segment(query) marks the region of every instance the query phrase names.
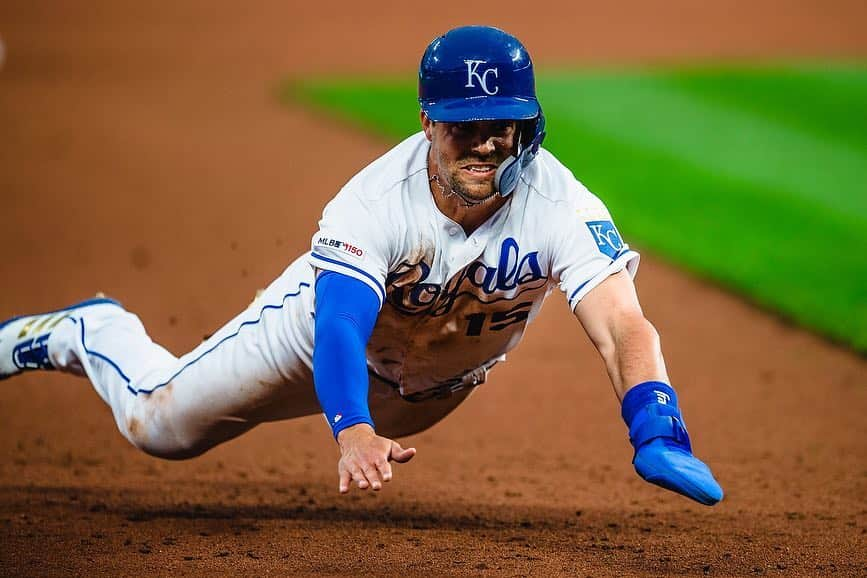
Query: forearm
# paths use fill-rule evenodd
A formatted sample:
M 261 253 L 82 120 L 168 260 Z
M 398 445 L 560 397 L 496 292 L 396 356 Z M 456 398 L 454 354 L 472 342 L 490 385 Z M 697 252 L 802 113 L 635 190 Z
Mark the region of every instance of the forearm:
M 351 320 L 338 315 L 329 319 L 317 319 L 316 327 L 317 335 L 314 350 L 313 364 L 315 390 L 324 414 L 327 418 L 335 436 L 343 429 L 359 423 L 374 425 L 367 406 L 368 375 L 364 356 L 364 344 L 358 335 L 359 331 Z
M 661 350 L 659 335 L 651 323 L 639 312 L 623 313 L 614 323 L 608 340 L 600 345 L 599 350 L 605 362 L 607 370 L 616 394 L 621 401 L 627 391 L 636 384 L 648 381 L 669 382 Z
M 365 348 L 377 316 L 378 302 L 371 289 L 360 281 L 332 272 L 327 272 L 319 276 L 316 283 L 316 307 L 313 367 L 315 389 L 322 408 L 336 437 L 344 428 L 363 423 L 373 426 L 367 402 L 368 380 Z

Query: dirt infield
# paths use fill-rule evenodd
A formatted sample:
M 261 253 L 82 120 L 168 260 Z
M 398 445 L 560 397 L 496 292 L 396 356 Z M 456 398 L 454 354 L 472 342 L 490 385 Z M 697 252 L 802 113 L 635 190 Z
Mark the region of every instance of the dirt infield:
M 728 496 L 712 510 L 643 483 L 631 470 L 631 449 L 601 362 L 558 296 L 552 299 L 520 348 L 454 416 L 410 441 L 420 453 L 381 494 L 336 494 L 337 449 L 319 418 L 266 425 L 195 460 L 169 463 L 140 454 L 118 435 L 108 410 L 85 381 L 57 374 L 32 374 L 1 383 L 0 405 L 0 574 L 315 574 L 664 576 L 669 575 L 866 575 L 867 569 L 867 362 L 645 255 L 638 283 L 646 312 L 658 327 L 697 453 L 712 465 Z M 683 0 L 656 7 L 557 1 L 508 2 L 440 5 L 421 16 L 408 7 L 373 8 L 253 3 L 242 10 L 220 3 L 177 3 L 158 9 L 126 3 L 90 2 L 87 9 L 18 1 L 0 5 L 0 33 L 7 47 L 7 63 L 0 73 L 0 280 L 0 317 L 64 305 L 103 290 L 140 315 L 154 338 L 179 354 L 236 313 L 308 243 L 323 205 L 354 172 L 389 145 L 297 108 L 280 108 L 271 92 L 282 75 L 328 71 L 412 71 L 427 40 L 453 24 L 484 21 L 503 26 L 522 38 L 540 63 L 666 62 L 697 58 L 867 56 L 864 2 L 758 2 L 704 6 Z

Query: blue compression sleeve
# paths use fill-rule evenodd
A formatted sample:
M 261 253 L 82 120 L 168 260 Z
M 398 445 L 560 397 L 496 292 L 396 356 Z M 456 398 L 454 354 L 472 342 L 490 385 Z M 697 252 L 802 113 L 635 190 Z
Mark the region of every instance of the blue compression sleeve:
M 339 432 L 350 426 L 362 423 L 374 425 L 368 407 L 368 390 L 369 386 L 366 355 L 366 346 L 378 316 L 379 304 L 378 296 L 366 284 L 351 277 L 335 272 L 324 272 L 318 276 L 315 286 L 315 331 L 313 365 L 315 389 L 322 409 L 336 438 Z

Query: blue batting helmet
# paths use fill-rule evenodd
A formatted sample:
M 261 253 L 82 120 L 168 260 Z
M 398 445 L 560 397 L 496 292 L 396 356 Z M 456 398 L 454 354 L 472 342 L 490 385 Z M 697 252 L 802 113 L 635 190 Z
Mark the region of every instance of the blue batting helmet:
M 535 157 L 544 136 L 544 117 L 536 96 L 533 66 L 528 52 L 517 38 L 499 29 L 487 26 L 464 26 L 449 31 L 431 42 L 422 56 L 419 71 L 419 101 L 422 111 L 434 122 L 459 122 L 497 120 L 523 120 L 518 152 L 500 166 L 496 177 L 495 186 L 503 196 L 508 195 L 516 186 L 522 171 Z
M 422 57 L 419 72 L 419 101 L 422 109 L 431 120 L 449 122 L 492 120 L 526 120 L 536 118 L 541 112 L 536 98 L 533 67 L 529 54 L 517 38 L 499 29 L 486 26 L 466 26 L 454 29 L 432 41 Z

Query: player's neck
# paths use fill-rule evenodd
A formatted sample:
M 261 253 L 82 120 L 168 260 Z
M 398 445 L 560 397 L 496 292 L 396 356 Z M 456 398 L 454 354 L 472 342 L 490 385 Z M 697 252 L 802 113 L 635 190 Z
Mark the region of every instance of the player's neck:
M 500 209 L 508 201 L 508 197 L 496 195 L 479 204 L 469 205 L 460 197 L 454 194 L 448 195 L 433 182 L 430 188 L 435 204 L 441 213 L 461 226 L 468 237 Z

